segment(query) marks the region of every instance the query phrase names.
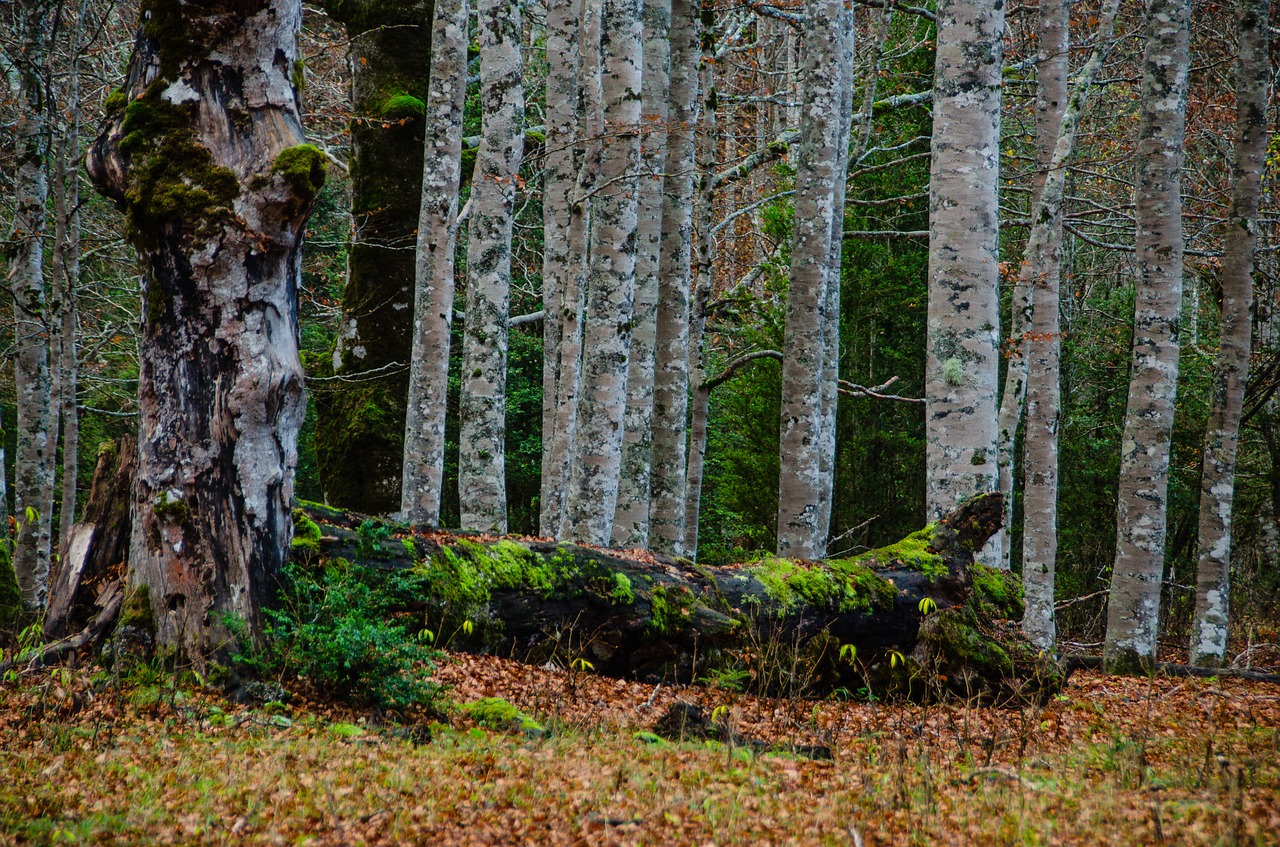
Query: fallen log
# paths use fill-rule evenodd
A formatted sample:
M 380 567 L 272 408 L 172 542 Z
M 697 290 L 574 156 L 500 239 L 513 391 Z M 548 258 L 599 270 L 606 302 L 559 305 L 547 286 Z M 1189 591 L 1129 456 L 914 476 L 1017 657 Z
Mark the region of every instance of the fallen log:
M 296 514 L 298 567 L 343 557 L 365 566 L 412 570 L 419 587 L 418 599 L 400 611 L 415 615 L 451 649 L 494 653 L 532 662 L 588 667 L 600 673 L 650 681 L 738 680 L 751 691 L 820 693 L 840 688 L 925 697 L 945 690 L 989 700 L 1046 696 L 1060 689 L 1063 673 L 1029 644 L 1014 621 L 1022 616 L 1018 578 L 974 563 L 974 553 L 999 526 L 1002 512 L 998 493 L 973 498 L 937 523 L 893 545 L 851 558 L 808 563 L 768 557 L 736 566 L 710 567 L 640 551 L 615 551 L 547 541 L 421 533 L 304 503 Z

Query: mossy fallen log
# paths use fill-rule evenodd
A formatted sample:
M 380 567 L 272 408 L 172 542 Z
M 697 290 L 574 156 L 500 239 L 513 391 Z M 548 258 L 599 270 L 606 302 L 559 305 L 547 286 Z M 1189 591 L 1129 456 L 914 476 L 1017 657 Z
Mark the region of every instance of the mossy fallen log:
M 926 697 L 948 691 L 989 700 L 1046 696 L 1063 682 L 1055 664 L 1032 648 L 1012 621 L 1021 618 L 1021 593 L 1017 577 L 975 564 L 973 554 L 1000 525 L 1000 497 L 994 494 L 975 497 L 935 524 L 887 547 L 850 558 L 811 563 L 768 557 L 734 566 L 710 567 L 636 551 L 614 551 L 536 540 L 417 533 L 384 522 L 304 503 L 296 510 L 295 566 L 313 568 L 342 558 L 366 566 L 411 571 L 416 596 L 400 613 L 416 616 L 443 646 L 651 681 L 721 680 L 762 692 L 824 692 L 841 688 Z

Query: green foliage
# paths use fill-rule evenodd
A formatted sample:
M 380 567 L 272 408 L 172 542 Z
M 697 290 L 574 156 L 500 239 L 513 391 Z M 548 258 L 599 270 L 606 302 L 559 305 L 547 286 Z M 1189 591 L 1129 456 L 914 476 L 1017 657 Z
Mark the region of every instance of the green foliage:
M 406 617 L 403 612 L 424 591 L 421 578 L 411 572 L 385 572 L 336 560 L 317 570 L 290 563 L 282 572 L 279 608 L 266 610 L 268 647 L 261 654 L 237 657 L 261 674 L 293 674 L 332 696 L 381 707 L 400 708 L 429 704 L 438 692 L 438 687 L 424 679 L 430 673 L 436 653 L 416 638 L 420 627 L 417 617 Z
M 303 509 L 295 508 L 292 513 L 294 532 L 290 548 L 296 553 L 301 552 L 314 554 L 319 552 L 320 541 L 322 534 L 320 528 Z

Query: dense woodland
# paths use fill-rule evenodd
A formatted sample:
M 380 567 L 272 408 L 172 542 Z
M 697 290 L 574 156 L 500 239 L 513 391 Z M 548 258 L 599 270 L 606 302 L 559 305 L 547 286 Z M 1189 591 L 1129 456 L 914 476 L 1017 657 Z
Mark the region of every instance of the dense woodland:
M 258 640 L 296 529 L 294 505 L 310 502 L 415 527 L 530 536 L 686 558 L 702 564 L 844 558 L 877 549 L 943 518 L 978 493 L 1003 492 L 1003 525 L 977 554 L 979 563 L 1021 574 L 1026 637 L 1042 650 L 1102 648 L 1110 668 L 1129 671 L 1170 656 L 1209 665 L 1250 662 L 1253 646 L 1275 642 L 1280 576 L 1280 290 L 1275 192 L 1274 17 L 1267 0 L 1034 3 L 765 2 L 436 0 L 226 3 L 25 1 L 4 6 L 0 163 L 9 298 L 0 386 L 9 539 L 5 545 L 27 608 L 44 606 L 108 440 L 138 437 L 126 584 L 149 587 L 158 640 L 199 653 L 224 640 L 231 619 Z

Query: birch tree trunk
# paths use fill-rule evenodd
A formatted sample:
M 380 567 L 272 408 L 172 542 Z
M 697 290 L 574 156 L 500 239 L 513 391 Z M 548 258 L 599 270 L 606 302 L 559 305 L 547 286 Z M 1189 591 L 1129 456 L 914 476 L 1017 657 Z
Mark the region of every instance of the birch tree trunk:
M 1054 137 L 1040 191 L 1032 211 L 1033 224 L 1018 282 L 1029 292 L 1031 311 L 1030 333 L 1027 342 L 1027 419 L 1024 449 L 1024 490 L 1023 582 L 1025 605 L 1023 628 L 1030 641 L 1042 650 L 1052 651 L 1056 641 L 1055 604 L 1055 580 L 1057 541 L 1058 449 L 1059 424 L 1062 417 L 1060 378 L 1061 337 L 1059 299 L 1063 206 L 1068 161 L 1074 150 L 1083 105 L 1110 47 L 1120 0 L 1109 0 L 1103 6 L 1091 56 L 1077 78 L 1070 99 L 1066 99 L 1067 47 L 1063 33 L 1069 24 L 1066 3 L 1044 3 L 1041 8 L 1042 44 L 1056 44 L 1062 59 L 1041 71 L 1056 79 L 1042 99 L 1043 110 L 1056 113 L 1051 120 L 1046 114 L 1043 125 Z
M 997 489 L 997 346 L 999 335 L 997 182 L 999 166 L 1000 95 L 1005 6 L 998 2 L 979 0 L 940 0 L 937 15 L 938 32 L 933 105 L 933 134 L 931 146 L 928 328 L 926 375 L 927 517 L 933 521 L 971 495 Z
M 832 506 L 834 496 L 839 375 L 844 214 L 852 126 L 854 67 L 856 56 L 856 29 L 850 7 L 841 13 L 841 42 L 838 63 L 841 68 L 837 128 L 835 182 L 832 188 L 832 225 L 826 287 L 826 299 L 823 309 L 823 359 L 820 438 L 818 444 L 819 474 L 819 501 L 814 548 L 820 558 L 825 556 L 830 533 Z
M 653 434 L 654 383 L 661 244 L 663 229 L 663 177 L 666 156 L 672 0 L 644 0 L 644 43 L 641 122 L 642 131 L 638 193 L 636 253 L 636 277 L 623 440 L 622 468 L 612 538 L 615 546 L 643 548 L 649 547 L 650 475 Z
M 600 158 L 599 184 L 592 199 L 583 344 L 582 383 L 568 507 L 568 539 L 603 546 L 610 544 L 618 494 L 634 289 L 637 215 L 637 172 L 639 156 L 642 71 L 643 62 L 640 0 L 603 0 L 601 22 L 601 67 L 604 141 Z
M 844 3 L 840 0 L 810 0 L 805 8 L 806 36 L 803 67 L 804 93 L 797 156 L 793 242 L 785 324 L 780 437 L 781 457 L 777 535 L 779 556 L 812 560 L 824 555 L 827 528 L 819 525 L 824 484 L 821 456 L 823 446 L 825 354 L 824 334 L 833 330 L 827 321 L 832 270 L 835 193 L 844 189 L 839 170 L 841 130 L 843 91 Z
M 544 320 L 543 351 L 542 471 L 540 497 L 540 532 L 552 538 L 559 535 L 566 483 L 564 456 L 556 449 L 560 407 L 562 375 L 576 381 L 578 343 L 576 331 L 565 332 L 566 321 L 575 327 L 580 317 L 575 281 L 582 256 L 573 252 L 571 231 L 580 211 L 575 209 L 574 194 L 582 148 L 578 48 L 581 41 L 578 0 L 549 0 L 547 6 L 546 153 L 544 163 L 543 223 L 544 229 L 543 275 Z M 566 366 L 566 354 L 574 356 Z
M 482 139 L 472 183 L 472 210 L 469 228 L 467 301 L 460 409 L 459 487 L 462 528 L 507 533 L 507 510 L 505 484 L 505 411 L 511 269 L 511 241 L 516 183 L 523 151 L 524 94 L 522 84 L 520 0 L 480 0 L 478 7 L 480 23 Z
M 46 206 L 49 190 L 49 140 L 45 80 L 51 3 L 38 0 L 5 12 L 22 48 L 9 58 L 18 78 L 17 97 L 21 103 L 14 132 L 17 166 L 14 184 L 15 217 L 10 237 L 12 254 L 8 277 L 14 312 L 14 363 L 16 396 L 15 513 L 19 526 L 13 549 L 13 564 L 24 603 L 30 609 L 42 609 L 47 595 L 51 549 L 51 502 L 46 502 L 46 494 L 52 491 L 53 456 L 57 446 L 52 416 L 49 337 L 50 323 L 47 307 L 44 262 Z
M 1206 666 L 1221 666 L 1226 658 L 1233 495 L 1241 413 L 1250 360 L 1254 254 L 1257 245 L 1256 224 L 1260 202 L 1260 184 L 1266 158 L 1266 116 L 1269 73 L 1269 32 L 1270 0 L 1238 0 L 1237 15 L 1240 49 L 1237 71 L 1237 134 L 1233 167 L 1234 186 L 1223 253 L 1222 333 L 1211 398 L 1210 416 L 1204 444 L 1199 520 L 1199 553 L 1195 614 L 1190 649 L 1191 663 Z
M 684 554 L 687 425 L 690 345 L 689 293 L 692 253 L 692 220 L 695 171 L 694 128 L 698 120 L 698 90 L 701 22 L 699 5 L 691 0 L 672 0 L 669 123 L 666 151 L 655 356 L 653 430 L 651 465 L 650 546 L 657 552 L 675 556 Z
M 134 493 L 129 579 L 154 614 L 156 640 L 196 659 L 226 651 L 232 643 L 226 620 L 239 619 L 251 641 L 261 644 L 261 605 L 274 596 L 276 574 L 288 551 L 297 438 L 304 412 L 303 376 L 298 351 L 297 288 L 305 223 L 324 178 L 324 154 L 303 142 L 296 87 L 291 80 L 302 8 L 298 0 L 272 0 L 258 4 L 156 4 L 142 20 L 124 87 L 127 105 L 113 107 L 90 151 L 87 166 L 98 189 L 124 209 L 143 272 L 143 316 L 140 346 L 138 475 Z
M 430 81 L 426 108 L 421 207 L 419 216 L 413 349 L 405 430 L 401 506 L 405 522 L 439 526 L 442 494 L 449 363 L 455 280 L 455 262 L 463 116 L 466 92 L 469 0 L 435 0 Z
M 576 129 L 581 143 L 580 158 L 570 206 L 567 253 L 571 264 L 566 270 L 566 284 L 561 313 L 560 363 L 556 396 L 557 409 L 551 460 L 544 464 L 543 488 L 552 495 L 543 506 L 542 534 L 562 538 L 569 529 L 569 488 L 575 462 L 582 376 L 582 359 L 586 302 L 586 276 L 590 253 L 589 231 L 594 188 L 599 180 L 603 147 L 603 99 L 601 85 L 601 32 L 602 0 L 582 0 L 579 29 L 576 37 L 580 44 L 575 109 Z
M 1148 0 L 1141 94 L 1141 121 L 1135 187 L 1135 242 L 1138 270 L 1132 362 L 1119 475 L 1116 554 L 1111 583 L 1103 666 L 1111 673 L 1141 672 L 1156 660 L 1157 635 L 1166 535 L 1167 489 L 1178 367 L 1183 258 L 1180 186 L 1189 64 L 1189 2 L 1185 0 Z
M 357 379 L 329 381 L 316 395 L 317 424 L 316 443 L 321 486 L 329 503 L 371 514 L 397 511 L 402 498 L 403 437 L 413 339 L 417 229 L 420 214 L 423 149 L 424 102 L 429 73 L 432 11 L 430 0 L 324 0 L 326 11 L 345 26 L 350 41 L 353 115 L 351 134 L 352 223 L 340 329 L 332 360 L 332 373 Z
M 1003 523 L 992 544 L 996 559 L 992 564 L 1003 569 L 1011 568 L 1012 550 L 1009 536 L 1013 518 L 1013 496 L 1018 432 L 1023 422 L 1027 399 L 1032 312 L 1032 286 L 1035 278 L 1019 272 L 1012 291 L 1011 324 L 1006 344 L 1008 359 L 998 415 L 998 455 L 999 477 L 1005 512 Z M 1036 144 L 1038 172 L 1033 183 L 1032 207 L 1039 202 L 1058 135 L 1058 129 L 1067 101 L 1067 79 L 1069 71 L 1069 31 L 1067 11 L 1062 0 L 1044 0 L 1039 4 L 1036 67 Z M 1054 250 L 1042 258 L 1053 265 L 1039 270 L 1041 276 L 1058 273 L 1058 251 Z M 1032 213 L 1033 227 L 1040 222 Z
M 57 170 L 59 218 L 63 232 L 55 253 L 55 265 L 60 268 L 61 289 L 58 333 L 59 393 L 62 451 L 62 477 L 58 539 L 60 547 L 66 543 L 70 530 L 76 519 L 79 441 L 77 340 L 78 312 L 77 306 L 81 228 L 78 174 L 74 165 L 79 155 L 79 124 L 78 61 L 73 59 L 66 106 L 69 122 L 58 159 Z

